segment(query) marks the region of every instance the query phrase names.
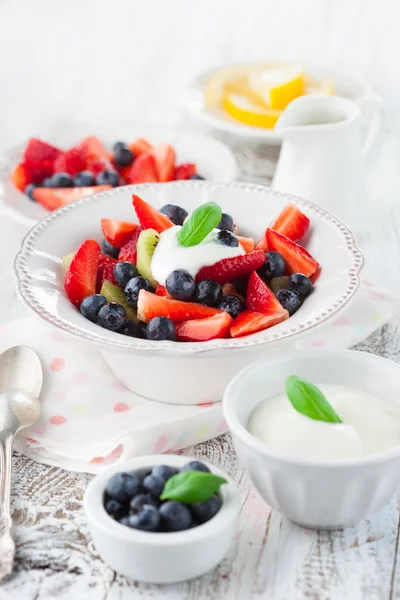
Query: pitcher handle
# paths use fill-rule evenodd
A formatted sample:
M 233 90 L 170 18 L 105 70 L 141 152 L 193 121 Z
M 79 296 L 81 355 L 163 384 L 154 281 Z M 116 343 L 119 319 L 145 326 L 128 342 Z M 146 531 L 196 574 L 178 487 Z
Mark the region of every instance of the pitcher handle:
M 385 119 L 385 110 L 381 98 L 376 95 L 371 93 L 361 101 L 361 108 L 366 111 L 369 118 L 369 126 L 363 144 L 363 154 L 365 159 L 369 158 L 375 146 L 383 127 Z

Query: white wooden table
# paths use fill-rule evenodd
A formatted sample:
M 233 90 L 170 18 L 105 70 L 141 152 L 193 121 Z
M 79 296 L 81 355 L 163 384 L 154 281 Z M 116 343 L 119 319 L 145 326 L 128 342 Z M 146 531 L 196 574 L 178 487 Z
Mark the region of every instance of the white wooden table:
M 366 276 L 380 284 L 400 290 L 400 111 L 399 28 L 400 3 L 371 0 L 280 0 L 249 0 L 245 3 L 228 0 L 203 0 L 195 3 L 184 0 L 121 0 L 112 3 L 105 0 L 0 0 L 0 152 L 32 135 L 58 131 L 73 120 L 144 121 L 174 125 L 183 120 L 179 107 L 184 86 L 194 72 L 227 62 L 273 58 L 312 60 L 333 65 L 368 79 L 384 100 L 388 111 L 387 127 L 380 149 L 368 173 L 369 193 L 365 208 L 374 216 L 358 238 L 367 260 Z M 190 583 L 164 587 L 140 585 L 115 575 L 98 557 L 89 537 L 82 509 L 82 495 L 90 476 L 78 475 L 41 465 L 16 454 L 13 503 L 17 555 L 15 576 L 0 587 L 0 600 L 49 600 L 55 598 L 79 600 L 129 600 L 133 599 L 176 600 L 301 600 L 390 600 L 400 597 L 399 565 L 400 495 L 384 511 L 343 532 L 319 533 L 298 528 L 267 507 L 255 491 L 236 459 L 229 435 L 185 451 L 222 467 L 240 486 L 243 502 L 234 549 L 216 571 Z M 24 230 L 2 215 L 0 221 L 0 322 L 15 320 L 25 312 L 15 297 L 11 264 Z M 360 346 L 364 350 L 400 360 L 400 322 L 383 327 Z

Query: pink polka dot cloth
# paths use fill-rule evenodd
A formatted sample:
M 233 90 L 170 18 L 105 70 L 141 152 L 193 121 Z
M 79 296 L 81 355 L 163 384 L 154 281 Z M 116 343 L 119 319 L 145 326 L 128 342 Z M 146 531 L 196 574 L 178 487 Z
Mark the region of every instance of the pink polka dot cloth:
M 111 463 L 132 456 L 153 453 L 176 451 L 187 446 L 208 440 L 227 431 L 220 403 L 193 406 L 171 405 L 150 401 L 135 395 L 115 380 L 99 353 L 94 348 L 78 342 L 60 332 L 51 329 L 34 316 L 1 327 L 0 351 L 19 344 L 26 344 L 35 349 L 41 358 L 44 374 L 44 384 L 41 396 L 42 414 L 38 423 L 23 432 L 16 441 L 16 449 L 41 462 L 75 471 L 98 472 Z M 297 347 L 348 347 L 363 340 L 377 328 L 395 316 L 400 307 L 400 297 L 378 289 L 365 281 L 355 301 L 330 325 L 296 343 Z

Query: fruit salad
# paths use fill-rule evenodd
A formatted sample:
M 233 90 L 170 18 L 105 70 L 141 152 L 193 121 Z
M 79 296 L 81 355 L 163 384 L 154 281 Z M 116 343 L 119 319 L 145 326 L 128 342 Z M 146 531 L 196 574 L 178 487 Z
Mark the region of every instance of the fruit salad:
M 145 138 L 140 138 L 128 144 L 119 141 L 114 144 L 110 152 L 96 136 L 89 136 L 73 147 L 65 151 L 36 138 L 31 138 L 28 142 L 23 155 L 23 160 L 14 169 L 11 175 L 11 181 L 18 190 L 25 193 L 28 198 L 39 203 L 48 210 L 54 210 L 64 205 L 97 192 L 125 184 L 194 179 L 204 179 L 197 171 L 195 163 L 177 165 L 175 149 L 170 145 L 165 143 L 153 146 Z
M 241 337 L 264 330 L 287 319 L 298 310 L 309 295 L 320 272 L 320 265 L 300 243 L 309 228 L 309 219 L 293 204 L 287 205 L 257 243 L 251 238 L 242 236 L 231 215 L 223 213 L 217 204 L 210 202 L 201 205 L 189 215 L 182 207 L 168 204 L 157 210 L 137 195 L 133 195 L 133 205 L 138 223 L 103 218 L 100 223 L 104 238 L 101 245 L 94 239 L 84 240 L 75 253 L 63 257 L 64 283 L 67 296 L 85 318 L 106 329 L 132 337 L 183 342 L 202 342 L 218 338 Z

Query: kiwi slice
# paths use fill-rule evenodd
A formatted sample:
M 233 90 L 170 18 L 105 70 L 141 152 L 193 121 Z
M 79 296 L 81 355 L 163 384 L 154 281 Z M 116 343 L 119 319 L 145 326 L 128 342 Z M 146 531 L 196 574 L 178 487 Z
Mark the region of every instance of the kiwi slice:
M 127 301 L 123 290 L 109 281 L 105 280 L 102 285 L 101 289 L 100 294 L 106 298 L 108 302 L 115 302 L 121 305 L 126 311 L 127 316 L 128 320 L 139 321 L 136 311 Z
M 75 254 L 75 252 L 70 253 L 62 257 L 62 268 L 64 277 L 69 268 Z
M 145 229 L 140 233 L 137 244 L 137 260 L 136 265 L 140 274 L 151 282 L 154 287 L 156 287 L 157 283 L 152 276 L 151 269 L 150 270 L 152 256 L 159 241 L 159 235 L 154 229 Z

